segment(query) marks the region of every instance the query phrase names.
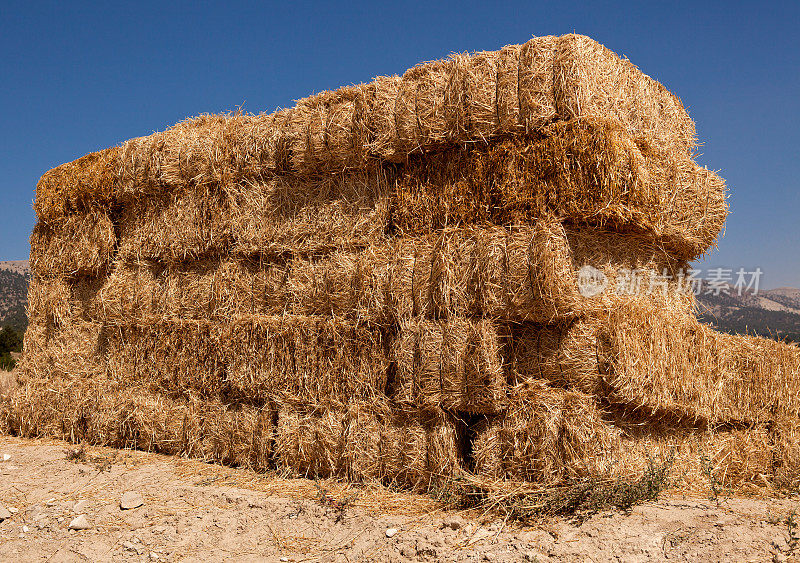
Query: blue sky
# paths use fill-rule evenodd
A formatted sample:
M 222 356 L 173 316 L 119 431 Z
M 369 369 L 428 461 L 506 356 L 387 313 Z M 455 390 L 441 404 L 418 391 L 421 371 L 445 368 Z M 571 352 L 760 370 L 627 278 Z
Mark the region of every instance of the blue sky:
M 626 57 L 681 97 L 696 123 L 703 146 L 699 161 L 725 177 L 731 189 L 731 214 L 719 248 L 699 267 L 763 268 L 765 287 L 800 286 L 800 256 L 797 220 L 800 213 L 800 46 L 800 3 L 699 2 L 559 3 L 463 2 L 383 3 L 374 2 L 181 4 L 137 2 L 113 6 L 109 4 L 6 2 L 0 6 L 0 184 L 3 206 L 0 224 L 0 259 L 26 258 L 34 217 L 31 207 L 36 182 L 44 171 L 89 152 L 167 127 L 189 116 L 243 107 L 250 112 L 276 109 L 314 92 L 369 80 L 376 75 L 399 73 L 421 61 L 440 58 L 457 51 L 492 50 L 539 35 L 575 32 L 589 35 Z

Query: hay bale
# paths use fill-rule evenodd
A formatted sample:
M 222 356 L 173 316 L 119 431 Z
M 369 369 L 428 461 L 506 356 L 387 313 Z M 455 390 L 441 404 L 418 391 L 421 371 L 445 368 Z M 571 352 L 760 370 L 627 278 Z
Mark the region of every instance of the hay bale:
M 661 84 L 644 74 L 635 65 L 588 37 L 569 33 L 557 39 L 554 51 L 553 95 L 557 114 L 563 119 L 594 116 L 614 119 L 619 122 L 634 139 L 651 143 L 660 151 L 672 151 L 689 154 L 696 145 L 696 133 L 694 123 L 689 117 L 679 98 L 672 94 Z
M 412 409 L 395 411 L 395 415 L 385 421 L 379 433 L 379 477 L 384 483 L 422 492 L 427 492 L 438 484 L 448 481 L 463 469 L 459 438 L 455 422 L 450 415 L 438 410 L 430 411 L 419 411 Z
M 363 401 L 355 399 L 346 405 L 332 409 L 300 404 L 292 402 L 282 404 L 278 411 L 278 427 L 275 440 L 276 463 L 279 470 L 314 478 L 320 477 L 341 476 L 354 481 L 379 481 L 387 484 L 424 492 L 437 483 L 453 477 L 462 467 L 457 434 L 454 421 L 441 411 L 393 411 L 384 400 Z
M 380 168 L 375 170 L 321 178 L 317 181 L 310 182 L 290 177 L 277 177 L 266 182 L 255 184 L 241 184 L 227 188 L 228 206 L 225 216 L 227 227 L 234 241 L 232 251 L 240 255 L 316 255 L 339 249 L 357 249 L 382 240 L 388 230 L 390 209 L 388 199 L 390 173 Z
M 693 294 L 679 288 L 676 276 L 682 264 L 648 241 L 599 229 L 564 229 L 560 223 L 542 221 L 531 227 L 446 229 L 434 236 L 402 239 L 393 249 L 393 264 L 389 275 L 391 291 L 391 308 L 395 309 L 397 318 L 404 319 L 419 315 L 435 318 L 478 316 L 543 323 L 556 322 L 585 316 L 628 302 L 641 300 L 688 311 L 694 306 Z M 581 271 L 588 265 L 604 276 L 605 286 L 595 293 L 581 292 Z M 674 279 L 666 280 L 665 273 Z
M 307 478 L 325 478 L 336 474 L 341 467 L 345 448 L 344 412 L 339 410 L 307 408 L 282 405 L 278 411 L 278 423 L 275 440 L 275 456 L 278 469 L 291 472 Z
M 112 206 L 115 200 L 122 164 L 119 146 L 88 154 L 74 161 L 59 166 L 45 173 L 37 184 L 34 208 L 40 221 L 47 223 L 60 220 L 65 216 L 98 207 L 106 209 Z
M 130 261 L 157 260 L 170 263 L 197 259 L 226 253 L 233 241 L 223 219 L 226 213 L 224 196 L 208 187 L 192 187 L 158 196 L 138 199 L 123 207 L 120 217 L 119 258 Z
M 61 327 L 34 319 L 26 330 L 23 345 L 23 353 L 16 369 L 21 376 L 41 379 L 45 380 L 76 377 L 83 378 L 92 378 L 102 373 L 104 369 L 102 350 L 103 343 L 102 324 L 95 322 L 72 322 Z
M 366 325 L 323 317 L 305 317 L 286 315 L 237 317 L 224 324 L 206 320 L 175 320 L 140 326 L 131 325 L 107 328 L 105 335 L 105 355 L 110 376 L 121 381 L 133 381 L 159 392 L 181 395 L 196 393 L 205 398 L 224 398 L 254 404 L 282 401 L 298 401 L 314 404 L 333 405 L 346 403 L 351 396 L 368 397 L 379 396 L 385 391 L 388 362 L 384 337 L 380 330 Z
M 225 367 L 219 347 L 222 343 L 219 326 L 207 321 L 186 321 L 176 320 L 141 326 L 133 325 L 110 327 L 105 331 L 105 358 L 109 377 L 118 381 L 126 381 L 148 388 L 153 392 L 181 396 L 186 396 L 195 393 L 204 398 L 219 398 L 225 391 Z
M 549 387 L 545 382 L 532 380 L 510 389 L 507 411 L 479 433 L 473 445 L 477 474 L 490 478 L 513 479 L 550 485 L 609 473 L 612 464 L 611 453 L 619 438 L 616 432 L 602 421 L 602 413 L 591 395 Z
M 792 424 L 758 425 L 749 428 L 709 429 L 678 427 L 656 423 L 638 424 L 613 411 L 601 411 L 594 396 L 549 386 L 546 382 L 533 380 L 514 388 L 510 394 L 508 412 L 488 421 L 479 431 L 473 444 L 477 475 L 484 479 L 506 481 L 505 490 L 514 490 L 515 483 L 526 482 L 553 487 L 585 480 L 632 482 L 640 478 L 650 467 L 669 465 L 672 485 L 684 490 L 704 490 L 710 487 L 709 475 L 714 477 L 718 487 L 735 490 L 764 476 L 777 485 L 798 469 L 798 459 L 792 455 L 797 449 L 797 436 L 791 433 Z
M 226 366 L 225 382 L 230 396 L 248 400 L 265 400 L 279 402 L 294 401 L 314 405 L 344 405 L 353 397 L 365 399 L 384 396 L 388 365 L 388 341 L 380 328 L 361 323 L 326 317 L 285 316 L 257 316 L 234 319 L 224 327 L 219 345 L 219 353 Z
M 540 219 L 553 217 L 577 224 L 650 234 L 677 257 L 688 260 L 706 251 L 721 229 L 727 214 L 725 182 L 712 172 L 698 166 L 685 154 L 644 155 L 632 138 L 614 121 L 588 118 L 549 125 L 533 140 L 514 138 L 486 146 L 476 145 L 468 149 L 454 149 L 415 158 L 398 170 L 391 198 L 393 206 L 392 223 L 397 232 L 407 235 L 426 233 L 447 227 L 459 227 L 480 223 L 499 225 L 531 224 Z
M 767 422 L 781 415 L 800 416 L 800 349 L 796 346 L 752 336 L 733 336 L 719 333 L 690 317 L 642 304 L 626 310 L 610 311 L 599 342 L 606 380 L 617 395 L 624 396 L 639 396 L 648 400 L 640 402 L 646 410 L 671 410 L 673 406 L 682 411 L 712 422 L 720 421 Z
M 134 199 L 124 205 L 120 220 L 119 257 L 129 261 L 154 260 L 169 263 L 235 254 L 245 257 L 255 255 L 267 256 L 320 254 L 337 248 L 352 249 L 362 247 L 384 237 L 388 224 L 388 209 L 385 195 L 387 181 L 382 171 L 371 173 L 356 173 L 311 183 L 289 178 L 278 177 L 264 183 L 227 185 L 224 191 L 208 185 L 189 187 L 153 197 Z
M 646 234 L 681 259 L 691 259 L 706 251 L 720 231 L 727 212 L 724 181 L 711 172 L 696 165 L 686 155 L 642 155 L 640 148 L 616 123 L 595 118 L 552 124 L 541 130 L 540 140 L 512 139 L 485 147 L 458 148 L 414 159 L 403 166 L 385 166 L 315 179 L 278 176 L 264 181 L 221 185 L 193 182 L 146 197 L 126 197 L 119 200 L 119 255 L 126 260 L 150 259 L 173 262 L 235 252 L 242 255 L 307 254 L 362 247 L 384 238 L 388 232 L 421 236 L 442 228 L 485 223 L 508 226 L 526 224 L 553 216 L 579 225 L 586 224 Z M 66 226 L 58 234 L 41 227 L 38 245 L 47 256 L 58 256 L 58 245 L 79 245 L 89 235 L 97 248 L 82 267 L 87 275 L 107 268 L 117 241 L 110 215 L 88 231 Z M 73 222 L 85 215 L 69 215 Z
M 523 382 L 532 379 L 545 379 L 556 385 L 570 387 L 598 396 L 627 410 L 630 416 L 712 427 L 719 424 L 766 423 L 782 416 L 798 416 L 800 405 L 797 384 L 800 367 L 800 350 L 795 346 L 750 336 L 734 336 L 718 333 L 683 311 L 666 309 L 653 303 L 636 301 L 570 324 L 550 325 L 519 324 L 510 326 L 505 358 L 512 381 Z
M 221 258 L 211 258 L 203 260 L 166 266 L 155 263 L 135 263 L 119 262 L 89 307 L 97 317 L 112 325 L 149 324 L 177 319 L 220 320 L 248 314 L 280 314 L 287 310 L 289 299 L 286 290 L 287 267 L 280 263 L 265 263 L 259 260 L 240 260 Z
M 32 317 L 97 319 L 109 324 L 147 324 L 176 318 L 217 320 L 239 315 L 267 314 L 329 315 L 385 325 L 422 315 L 429 318 L 480 316 L 517 321 L 547 323 L 582 317 L 639 300 L 688 312 L 694 305 L 694 297 L 677 277 L 681 264 L 650 241 L 599 229 L 563 227 L 560 223 L 542 221 L 531 227 L 446 229 L 436 235 L 389 240 L 375 243 L 361 250 L 337 250 L 325 255 L 269 260 L 219 257 L 174 264 L 117 260 L 108 278 L 36 279 L 31 285 L 29 298 Z M 582 291 L 582 269 L 590 265 L 603 279 L 596 293 Z
M 48 437 L 111 447 L 137 449 L 171 455 L 183 455 L 220 463 L 263 471 L 270 467 L 273 435 L 271 410 L 244 405 L 230 406 L 217 401 L 175 398 L 152 392 L 141 386 L 131 386 L 130 381 L 101 378 L 92 379 L 78 378 L 50 379 L 27 378 L 8 400 L 0 405 L 0 415 L 11 433 L 29 437 Z
M 553 123 L 598 119 L 610 121 L 627 138 L 660 161 L 670 156 L 685 160 L 695 144 L 693 125 L 678 99 L 633 66 L 590 39 L 576 35 L 534 38 L 525 45 L 427 63 L 409 70 L 403 77 L 381 77 L 371 84 L 350 87 L 301 100 L 295 108 L 256 116 L 239 114 L 207 115 L 185 121 L 166 131 L 127 142 L 124 146 L 54 169 L 41 184 L 37 198 L 44 213 L 52 213 L 85 197 L 126 205 L 137 197 L 158 195 L 189 184 L 201 188 L 268 181 L 278 176 L 321 178 L 353 170 L 365 170 L 378 161 L 404 163 L 410 155 L 425 154 L 451 146 L 491 141 L 508 134 L 532 136 Z M 83 196 L 78 197 L 58 186 L 70 181 Z M 687 229 L 678 216 L 679 231 Z
M 439 409 L 477 413 L 492 413 L 502 409 L 505 403 L 505 390 L 506 384 L 500 352 L 502 335 L 490 320 L 450 319 L 446 321 L 431 321 L 418 318 L 401 323 L 398 337 L 394 349 L 394 360 L 396 364 L 396 378 L 393 400 L 424 409 Z
M 108 278 L 93 278 L 89 277 L 67 278 L 62 277 L 46 278 L 35 277 L 30 280 L 28 290 L 28 315 L 30 319 L 42 324 L 63 327 L 77 321 L 90 321 L 105 322 L 106 318 L 98 307 L 98 294 L 108 282 Z
M 117 238 L 114 223 L 109 213 L 96 207 L 92 207 L 84 211 L 66 214 L 46 222 L 40 217 L 33 229 L 30 239 L 31 250 L 30 264 L 32 275 L 39 277 L 61 277 L 102 276 L 106 274 L 116 252 Z
M 110 184 L 123 193 L 151 193 L 160 186 L 235 182 L 273 172 L 320 175 L 363 166 L 370 156 L 401 163 L 409 154 L 429 152 L 444 143 L 483 142 L 508 133 L 531 134 L 553 120 L 596 117 L 617 119 L 634 138 L 657 138 L 657 147 L 687 153 L 695 146 L 694 127 L 679 100 L 637 68 L 589 38 L 573 34 L 560 37 L 535 37 L 525 44 L 470 56 L 454 55 L 450 59 L 422 64 L 397 77 L 379 77 L 371 84 L 346 87 L 334 92 L 325 92 L 300 101 L 295 108 L 256 116 L 240 114 L 205 115 L 180 123 L 170 130 L 127 142 L 110 162 L 122 161 L 122 171 L 110 166 L 120 185 Z M 42 185 L 42 201 L 50 185 Z M 98 169 L 95 175 L 113 176 Z M 60 196 L 53 185 L 53 197 Z

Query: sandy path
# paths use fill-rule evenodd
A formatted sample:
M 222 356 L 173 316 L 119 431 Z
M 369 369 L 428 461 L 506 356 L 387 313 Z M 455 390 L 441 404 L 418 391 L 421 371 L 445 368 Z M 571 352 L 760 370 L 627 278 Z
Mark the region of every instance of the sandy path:
M 321 502 L 314 482 L 259 476 L 249 472 L 143 453 L 91 447 L 82 461 L 69 461 L 64 451 L 72 447 L 61 442 L 0 437 L 0 453 L 12 456 L 0 464 L 0 505 L 17 510 L 0 525 L 0 560 L 33 561 L 228 561 L 415 561 L 779 561 L 794 560 L 790 533 L 800 534 L 786 520 L 800 505 L 796 500 L 727 499 L 719 504 L 702 499 L 670 499 L 637 507 L 631 513 L 613 512 L 598 514 L 580 524 L 555 519 L 536 529 L 513 526 L 482 514 L 447 512 L 425 497 L 395 494 L 380 488 L 364 490 L 328 483 L 332 502 Z M 87 500 L 84 511 L 92 529 L 71 532 L 68 525 L 76 515 L 73 508 L 78 500 Z M 146 504 L 126 512 L 119 508 L 120 495 L 126 491 L 139 491 Z M 358 492 L 358 496 L 342 511 L 331 505 Z M 387 528 L 399 529 L 392 538 L 385 537 Z

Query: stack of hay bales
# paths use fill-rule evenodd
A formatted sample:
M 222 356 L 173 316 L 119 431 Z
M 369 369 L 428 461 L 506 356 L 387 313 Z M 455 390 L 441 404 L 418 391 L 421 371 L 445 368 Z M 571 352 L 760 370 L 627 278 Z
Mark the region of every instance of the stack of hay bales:
M 576 478 L 641 473 L 649 457 L 676 449 L 687 467 L 698 454 L 713 460 L 723 481 L 734 483 L 761 473 L 777 478 L 798 459 L 793 440 L 798 414 L 798 349 L 758 339 L 720 335 L 694 321 L 694 297 L 677 275 L 687 263 L 712 247 L 728 211 L 723 179 L 692 161 L 696 130 L 678 99 L 636 67 L 585 36 L 566 35 L 420 65 L 403 74 L 320 94 L 273 114 L 204 116 L 54 168 L 38 182 L 31 253 L 30 321 L 17 390 L 2 406 L 2 423 L 8 431 L 193 456 L 262 470 L 277 469 L 304 475 L 373 479 L 421 490 L 465 472 L 490 481 L 554 484 Z M 579 274 L 586 264 L 602 272 L 610 287 L 622 286 L 631 270 L 659 282 L 656 291 L 580 293 Z

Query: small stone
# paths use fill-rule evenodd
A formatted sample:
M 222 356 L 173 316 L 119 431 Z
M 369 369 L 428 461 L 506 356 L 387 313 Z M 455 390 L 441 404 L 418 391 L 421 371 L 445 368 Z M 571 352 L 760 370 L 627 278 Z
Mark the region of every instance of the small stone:
M 13 507 L 8 507 L 8 511 L 13 514 L 15 514 L 18 510 L 17 508 Z
M 444 521 L 442 527 L 447 528 L 454 530 L 460 530 L 463 526 L 463 520 L 459 517 L 454 517 Z
M 144 503 L 142 496 L 138 493 L 134 491 L 128 491 L 123 494 L 120 501 L 120 508 L 123 510 L 128 510 L 136 508 L 142 506 Z
M 288 557 L 284 556 L 282 557 L 280 557 L 280 561 L 283 562 L 287 562 L 289 561 Z
M 385 532 L 385 534 L 387 538 L 391 538 L 398 533 L 399 530 L 395 528 L 388 528 Z
M 55 503 L 56 499 L 54 497 L 49 499 L 44 503 L 48 506 L 53 506 Z
M 159 558 L 158 554 L 154 552 L 150 552 L 149 554 L 149 558 L 154 561 L 157 561 Z
M 22 527 L 22 532 L 25 533 L 29 532 L 29 530 L 28 526 L 24 525 Z
M 57 519 L 59 523 L 63 523 L 65 519 L 64 517 L 58 517 L 58 519 Z
M 77 514 L 84 513 L 88 507 L 89 505 L 89 501 L 84 499 L 79 501 L 75 503 L 73 507 L 73 511 Z
M 3 454 L 2 461 L 5 462 L 11 459 L 11 455 L 9 454 Z
M 1 505 L 0 506 L 0 522 L 9 518 L 11 518 L 12 514 L 12 512 Z
M 80 515 L 71 521 L 69 525 L 69 529 L 76 530 L 83 530 L 90 529 L 91 526 L 87 519 L 85 515 Z
M 129 541 L 127 541 L 122 544 L 124 549 L 128 551 L 131 551 L 138 552 L 138 550 L 136 546 L 132 543 Z

